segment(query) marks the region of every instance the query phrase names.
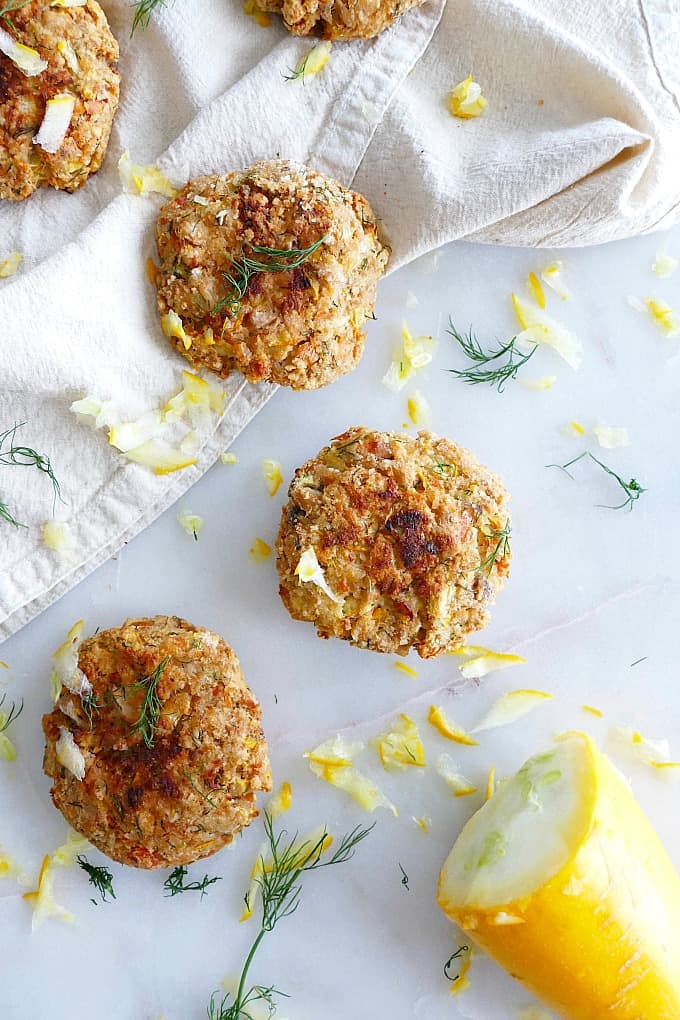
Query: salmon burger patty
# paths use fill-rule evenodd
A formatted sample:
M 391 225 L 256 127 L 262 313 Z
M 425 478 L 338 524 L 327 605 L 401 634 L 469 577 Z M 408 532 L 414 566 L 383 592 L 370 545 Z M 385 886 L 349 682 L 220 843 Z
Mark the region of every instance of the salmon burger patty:
M 287 29 L 295 35 L 319 34 L 330 40 L 351 39 L 366 39 L 375 37 L 412 7 L 421 5 L 425 0 L 325 0 L 321 3 L 317 0 L 254 0 L 260 10 L 280 14 Z
M 404 655 L 412 648 L 425 659 L 462 646 L 467 636 L 489 622 L 489 607 L 508 572 L 510 524 L 506 492 L 501 482 L 466 450 L 447 440 L 422 431 L 417 437 L 353 427 L 296 471 L 282 515 L 276 547 L 281 597 L 293 618 L 314 623 L 320 637 L 338 637 L 360 647 Z
M 300 164 L 279 160 L 258 163 L 246 171 L 206 176 L 191 182 L 159 211 L 157 242 L 160 264 L 156 277 L 161 324 L 169 340 L 193 365 L 226 377 L 236 369 L 253 382 L 267 380 L 301 390 L 322 387 L 356 367 L 364 348 L 363 322 L 373 314 L 377 283 L 388 261 L 388 251 L 378 238 L 374 214 L 364 198 L 327 177 Z
M 0 199 L 24 200 L 40 187 L 51 187 L 72 192 L 81 187 L 100 167 L 105 154 L 119 97 L 119 76 L 115 67 L 120 52 L 104 14 L 96 0 L 86 0 L 82 6 L 52 6 L 49 0 L 28 0 L 26 4 L 13 6 L 0 20 Z M 66 118 L 56 138 L 36 140 L 49 110 L 51 115 L 59 110 Z M 13 44 L 20 44 L 18 53 L 13 50 Z
M 210 855 L 228 843 L 256 816 L 255 793 L 271 789 L 270 769 L 259 704 L 247 686 L 236 655 L 220 636 L 175 617 L 158 616 L 152 619 L 128 620 L 123 626 L 98 633 L 80 644 L 73 676 L 66 678 L 53 711 L 42 719 L 46 743 L 43 770 L 53 779 L 52 800 L 72 826 L 112 859 L 141 868 L 174 867 Z

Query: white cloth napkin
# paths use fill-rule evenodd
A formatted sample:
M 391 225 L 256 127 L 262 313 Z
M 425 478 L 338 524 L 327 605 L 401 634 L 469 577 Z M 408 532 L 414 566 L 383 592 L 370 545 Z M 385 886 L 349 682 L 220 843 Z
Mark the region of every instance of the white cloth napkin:
M 131 418 L 158 405 L 178 388 L 184 362 L 162 338 L 144 266 L 153 249 L 153 228 L 160 199 L 122 195 L 115 164 L 126 147 L 137 162 L 159 162 L 176 185 L 200 173 L 230 170 L 276 154 L 310 163 L 364 193 L 380 216 L 393 249 L 392 269 L 449 240 L 465 237 L 493 243 L 554 246 L 597 243 L 671 225 L 680 215 L 680 0 L 620 0 L 608 5 L 589 0 L 459 0 L 430 0 L 372 42 L 337 43 L 323 72 L 305 84 L 283 80 L 314 42 L 289 36 L 275 19 L 265 30 L 244 14 L 238 0 L 171 0 L 145 33 L 130 39 L 131 9 L 120 0 L 103 3 L 121 46 L 122 99 L 104 168 L 74 196 L 44 190 L 22 204 L 4 202 L 0 211 L 0 259 L 16 249 L 24 256 L 23 268 L 0 289 L 0 431 L 23 420 L 22 441 L 51 457 L 65 497 L 54 513 L 71 526 L 77 548 L 67 557 L 44 547 L 40 525 L 52 516 L 51 488 L 36 470 L 0 467 L 0 496 L 29 527 L 19 531 L 0 521 L 0 638 L 7 636 L 64 593 L 176 500 L 211 464 L 274 391 L 229 379 L 225 415 L 201 428 L 198 464 L 164 478 L 120 459 L 101 432 L 90 431 L 67 408 L 86 392 L 112 401 Z M 447 93 L 471 71 L 482 86 L 489 106 L 479 120 L 455 120 L 446 109 Z

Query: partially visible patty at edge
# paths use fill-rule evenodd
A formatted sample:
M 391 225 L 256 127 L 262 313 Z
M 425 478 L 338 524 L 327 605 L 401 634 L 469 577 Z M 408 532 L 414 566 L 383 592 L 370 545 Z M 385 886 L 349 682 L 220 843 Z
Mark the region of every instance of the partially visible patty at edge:
M 0 54 L 0 199 L 20 200 L 29 197 L 37 188 L 48 187 L 75 192 L 102 164 L 119 98 L 119 76 L 115 66 L 119 55 L 118 45 L 111 32 L 105 15 L 96 0 L 87 0 L 83 7 L 51 7 L 49 0 L 30 0 L 27 4 L 9 12 L 10 22 L 0 20 L 0 25 L 19 42 L 37 51 L 48 64 L 44 72 L 28 77 L 5 54 Z M 64 92 L 74 97 L 75 104 L 69 129 L 57 153 L 49 154 L 33 141 L 39 130 L 45 114 L 47 101 Z
M 373 38 L 388 27 L 410 8 L 422 5 L 426 0 L 321 0 L 255 0 L 256 5 L 261 11 L 280 13 L 288 30 L 297 35 L 319 34 L 330 40 Z

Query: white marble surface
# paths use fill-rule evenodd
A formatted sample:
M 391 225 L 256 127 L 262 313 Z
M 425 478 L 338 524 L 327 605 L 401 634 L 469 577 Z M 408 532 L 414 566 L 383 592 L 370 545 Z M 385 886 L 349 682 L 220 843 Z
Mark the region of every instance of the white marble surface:
M 312 777 L 300 753 L 340 729 L 371 737 L 405 705 L 420 725 L 429 761 L 451 749 L 467 773 L 482 785 L 490 765 L 507 774 L 564 728 L 583 727 L 605 743 L 609 726 L 632 723 L 649 736 L 666 736 L 680 757 L 680 686 L 677 675 L 678 565 L 680 340 L 668 340 L 626 302 L 627 295 L 658 295 L 680 306 L 680 275 L 658 281 L 649 268 L 659 245 L 680 256 L 680 229 L 667 235 L 562 254 L 570 301 L 549 297 L 549 310 L 575 329 L 585 344 L 583 368 L 576 374 L 550 351 L 539 351 L 524 375 L 557 374 L 556 386 L 541 394 L 512 383 L 501 396 L 489 388 L 469 387 L 444 371 L 464 361 L 444 332 L 448 313 L 461 328 L 473 323 L 480 335 L 506 337 L 514 328 L 508 293 L 523 286 L 528 271 L 548 264 L 550 254 L 457 244 L 394 275 L 383 284 L 363 363 L 353 376 L 314 394 L 279 393 L 236 442 L 237 466 L 218 465 L 172 510 L 55 606 L 0 647 L 11 669 L 1 675 L 10 697 L 23 696 L 27 706 L 12 731 L 19 751 L 15 764 L 0 761 L 0 842 L 35 879 L 41 857 L 64 841 L 65 825 L 50 803 L 47 780 L 42 776 L 40 717 L 49 707 L 49 657 L 75 619 L 84 617 L 87 631 L 119 624 L 126 616 L 173 612 L 221 632 L 238 652 L 250 683 L 262 703 L 276 782 L 292 780 L 295 804 L 284 822 L 291 831 L 325 821 L 335 833 L 375 819 L 376 827 L 351 864 L 310 877 L 298 912 L 267 938 L 253 968 L 253 978 L 289 992 L 278 1013 L 295 1020 L 355 1018 L 506 1020 L 531 998 L 481 957 L 472 964 L 470 991 L 451 999 L 442 969 L 457 937 L 433 900 L 438 869 L 456 834 L 480 798 L 453 800 L 431 769 L 395 776 L 384 772 L 370 747 L 357 761 L 401 808 L 398 820 L 382 810 L 372 820 L 342 793 Z M 273 541 L 286 486 L 272 500 L 266 492 L 259 465 L 263 456 L 281 460 L 284 476 L 350 424 L 400 429 L 413 385 L 397 396 L 379 385 L 405 315 L 416 333 L 434 333 L 440 341 L 436 358 L 414 383 L 431 401 L 434 429 L 469 447 L 503 477 L 513 496 L 513 571 L 481 642 L 495 649 L 520 652 L 529 663 L 462 689 L 454 658 L 416 662 L 417 680 L 396 672 L 393 659 L 317 639 L 311 626 L 291 621 L 278 598 L 274 563 L 249 563 L 247 551 L 255 535 Z M 193 869 L 224 876 L 202 903 L 197 897 L 163 898 L 162 876 L 114 867 L 117 901 L 93 907 L 84 874 L 75 868 L 57 875 L 56 898 L 77 915 L 73 928 L 51 921 L 31 936 L 30 910 L 13 881 L 0 881 L 0 1003 L 3 1020 L 40 1016 L 64 1020 L 106 1015 L 121 1020 L 190 1020 L 204 1016 L 210 992 L 238 971 L 256 922 L 239 926 L 240 903 L 262 834 L 257 823 L 230 849 Z M 487 733 L 478 749 L 448 747 L 423 718 L 433 699 L 472 725 L 500 693 L 520 686 L 548 689 L 555 699 L 512 727 Z M 574 481 L 544 465 L 568 460 L 595 442 L 566 437 L 561 427 L 571 420 L 627 426 L 633 439 L 629 449 L 601 452 L 604 460 L 649 488 L 631 514 L 596 508 L 597 503 L 616 502 L 617 488 L 590 464 L 577 465 Z M 650 777 L 643 766 L 620 763 L 680 867 L 678 788 Z M 205 517 L 205 528 L 196 544 L 175 521 L 185 507 Z M 580 710 L 585 701 L 605 712 L 601 722 Z M 416 827 L 411 816 L 431 818 L 429 836 Z M 415 309 L 404 308 L 408 290 L 420 299 Z M 400 862 L 411 879 L 408 892 L 401 884 Z

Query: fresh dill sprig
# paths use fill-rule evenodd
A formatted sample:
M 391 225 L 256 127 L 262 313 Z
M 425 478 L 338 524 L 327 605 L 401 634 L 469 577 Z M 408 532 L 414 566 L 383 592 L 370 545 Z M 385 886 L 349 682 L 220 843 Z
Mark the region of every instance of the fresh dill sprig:
M 210 805 L 212 809 L 216 808 L 215 801 L 211 800 L 210 796 L 201 790 L 194 781 L 192 774 L 185 771 L 184 774 L 192 789 Z
M 149 25 L 152 14 L 159 8 L 165 5 L 166 0 L 138 0 L 134 5 L 135 9 L 135 13 L 131 30 L 131 36 L 134 34 L 137 28 L 146 29 Z
M 0 18 L 5 19 L 6 15 L 23 7 L 26 6 L 29 0 L 7 0 L 0 8 Z
M 222 272 L 222 276 L 231 286 L 231 291 L 211 309 L 211 314 L 217 314 L 227 308 L 232 315 L 238 314 L 241 302 L 247 291 L 252 277 L 261 273 L 275 273 L 291 271 L 304 263 L 327 239 L 325 235 L 306 248 L 277 249 L 248 243 L 248 247 L 255 255 L 266 256 L 259 259 L 244 254 L 241 258 L 231 260 L 231 273 Z
M 0 756 L 7 761 L 11 762 L 16 759 L 16 750 L 12 742 L 5 732 L 20 715 L 24 706 L 23 698 L 19 707 L 13 702 L 8 714 L 2 710 L 6 697 L 4 692 L 0 698 Z
M 352 450 L 360 441 L 363 437 L 362 433 L 353 439 L 339 446 L 331 445 L 330 449 L 336 453 L 343 454 L 348 451 L 352 451 L 352 456 L 356 455 L 356 451 Z
M 6 1 L 0 10 L 0 20 L 4 21 L 12 30 L 17 31 L 15 24 L 9 15 L 13 12 L 25 7 L 30 0 L 6 0 Z
M 505 384 L 508 380 L 516 378 L 518 371 L 531 359 L 539 344 L 535 344 L 529 352 L 523 353 L 516 348 L 517 336 L 504 343 L 500 343 L 498 349 L 485 351 L 471 327 L 467 334 L 459 334 L 449 317 L 449 327 L 447 331 L 460 346 L 465 355 L 477 366 L 461 370 L 448 370 L 453 374 L 472 385 L 487 383 L 495 387 L 499 393 L 503 392 Z M 507 355 L 507 361 L 501 365 L 497 361 Z
M 459 945 L 458 949 L 450 956 L 444 966 L 444 975 L 446 979 L 454 982 L 460 979 L 460 973 L 451 975 L 450 970 L 452 963 L 464 957 L 469 951 L 469 946 L 465 945 Z
M 362 226 L 364 228 L 368 225 L 376 226 L 383 221 L 381 218 L 376 216 L 372 217 L 366 217 L 362 207 L 360 215 Z
M 271 858 L 263 868 L 257 880 L 261 888 L 263 913 L 260 930 L 249 951 L 242 970 L 236 995 L 230 1004 L 228 994 L 218 1001 L 217 993 L 212 994 L 207 1012 L 209 1020 L 248 1020 L 250 1013 L 248 1007 L 255 1001 L 266 1002 L 269 1008 L 269 1017 L 273 1017 L 276 1011 L 275 996 L 285 995 L 273 986 L 254 985 L 246 988 L 249 970 L 255 955 L 265 935 L 273 930 L 279 921 L 295 912 L 299 906 L 302 880 L 305 873 L 346 862 L 352 858 L 358 844 L 372 831 L 373 825 L 365 829 L 357 827 L 343 837 L 337 849 L 332 855 L 322 858 L 328 835 L 325 830 L 318 840 L 299 844 L 296 836 L 286 842 L 286 831 L 274 835 L 272 818 L 265 811 L 264 826 Z
M 401 880 L 401 884 L 405 887 L 406 891 L 410 891 L 408 874 L 406 872 L 400 862 L 397 862 L 402 876 Z
M 53 506 L 57 499 L 61 499 L 60 485 L 54 473 L 49 456 L 41 454 L 29 447 L 16 444 L 15 440 L 17 431 L 27 423 L 17 421 L 12 427 L 0 434 L 0 466 L 15 466 L 34 467 L 48 476 L 52 484 L 54 497 Z M 0 518 L 17 527 L 26 527 L 16 520 L 6 504 L 0 500 Z
M 144 690 L 144 697 L 137 721 L 132 728 L 132 732 L 140 733 L 147 748 L 153 748 L 154 742 L 155 730 L 159 720 L 162 709 L 162 704 L 157 691 L 158 683 L 169 660 L 167 655 L 156 667 L 152 674 L 131 685 L 134 688 Z
M 14 701 L 8 713 L 2 711 L 6 698 L 6 692 L 0 696 L 0 734 L 4 733 L 9 727 L 22 713 L 24 706 L 23 697 L 18 707 Z
M 113 874 L 108 868 L 101 866 L 97 866 L 90 864 L 84 856 L 78 854 L 77 862 L 81 868 L 88 874 L 89 883 L 95 887 L 102 898 L 102 902 L 107 902 L 106 896 L 109 895 L 116 900 L 116 896 L 113 886 Z
M 510 553 L 510 539 L 512 531 L 509 518 L 502 529 L 495 529 L 489 534 L 482 532 L 486 537 L 493 540 L 497 538 L 497 544 L 491 552 L 478 566 L 478 570 L 485 570 L 489 575 L 498 558 L 505 559 Z
M 219 1003 L 216 999 L 217 992 L 212 995 L 207 1009 L 208 1020 L 237 1020 L 242 1017 L 246 1020 L 252 1020 L 252 1015 L 246 1008 L 256 1001 L 268 1003 L 268 1009 L 267 1020 L 275 1016 L 277 1006 L 273 996 L 289 997 L 285 993 L 273 987 L 252 986 L 243 998 L 238 1012 L 233 1012 L 237 1000 L 228 1006 L 228 994 Z
M 311 53 L 311 49 L 294 70 L 289 68 L 290 74 L 282 74 L 285 81 L 292 81 L 301 80 L 304 85 L 307 66 Z
M 624 509 L 632 510 L 634 504 L 646 490 L 635 478 L 631 478 L 627 484 L 622 477 L 597 458 L 590 451 L 586 451 L 564 464 L 551 464 L 547 467 L 555 467 L 564 471 L 569 477 L 573 478 L 568 469 L 573 465 L 585 458 L 589 458 L 618 483 L 626 497 L 624 501 L 617 505 L 597 504 L 598 507 L 615 510 Z
M 5 521 L 15 527 L 25 529 L 27 526 L 16 519 L 9 508 L 7 504 L 0 500 L 0 519 Z
M 92 729 L 93 723 L 93 712 L 98 710 L 103 706 L 97 701 L 92 688 L 84 693 L 81 693 L 81 706 L 85 714 L 89 724 L 90 729 Z
M 201 894 L 201 901 L 206 894 L 209 886 L 221 880 L 221 876 L 216 876 L 211 878 L 206 874 L 201 881 L 185 882 L 185 880 L 188 870 L 186 866 L 180 865 L 173 870 L 169 876 L 164 882 L 165 895 L 171 897 L 189 891 L 199 891 Z

